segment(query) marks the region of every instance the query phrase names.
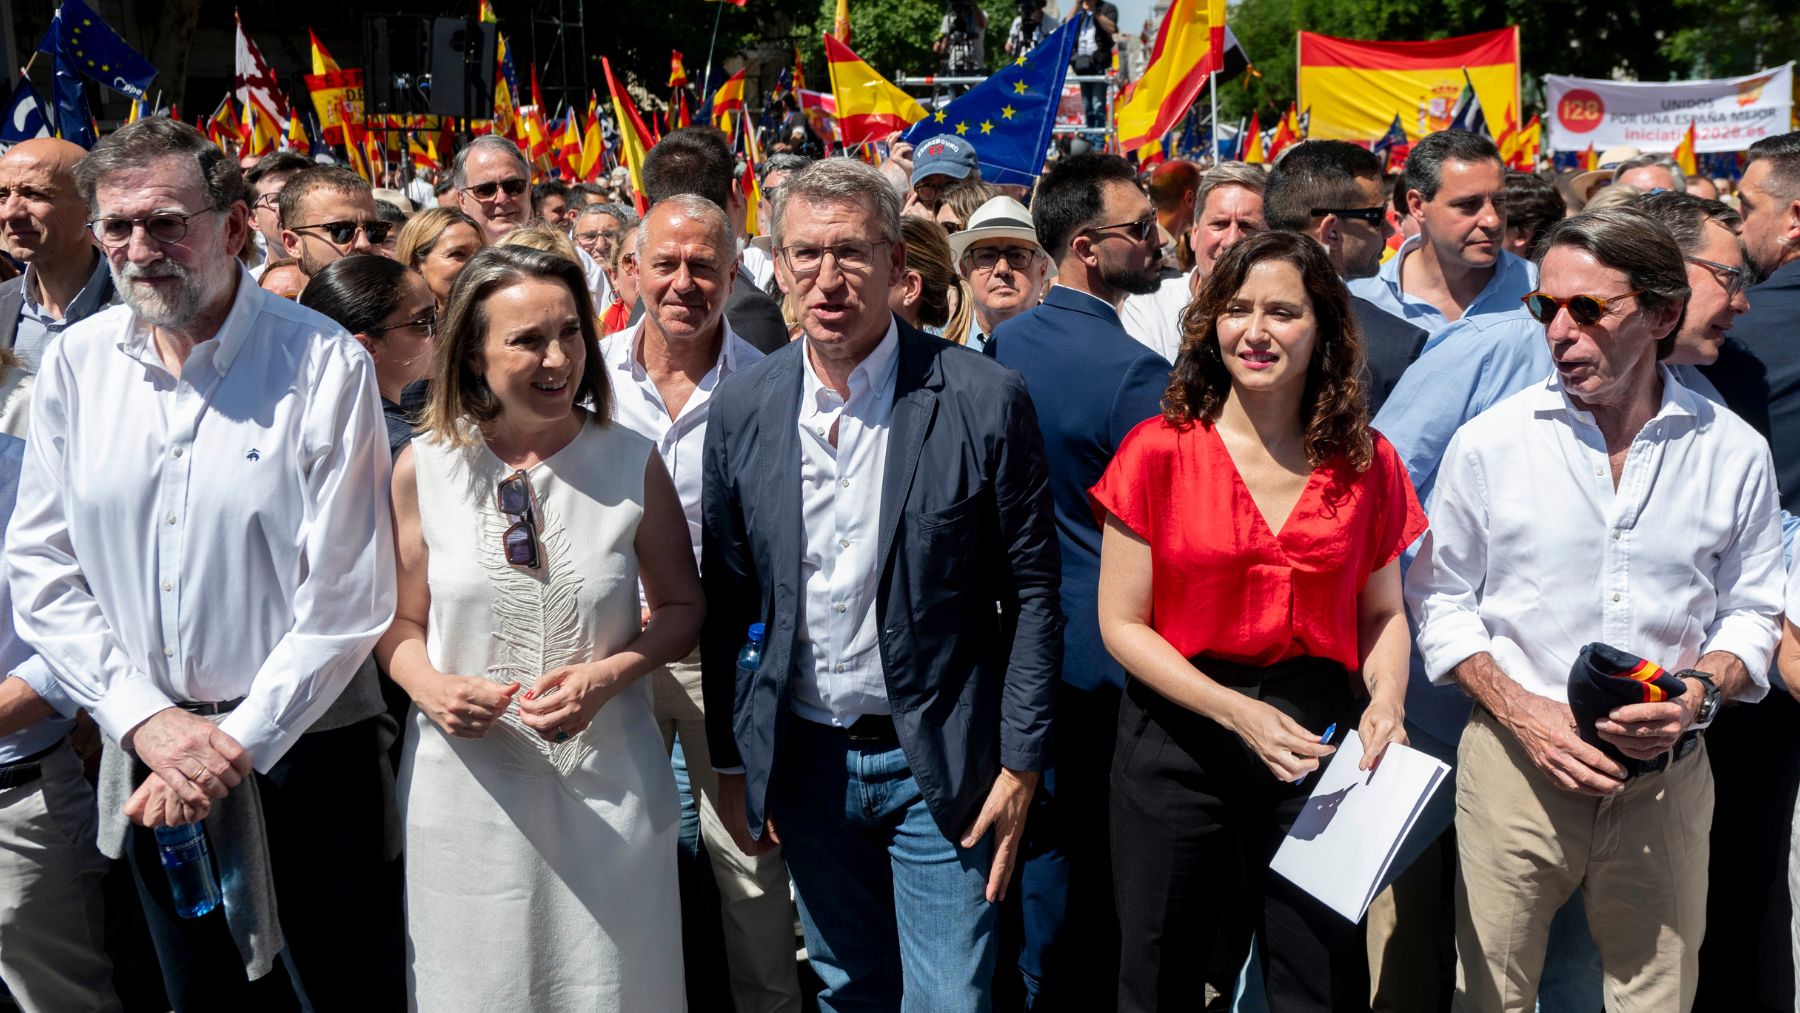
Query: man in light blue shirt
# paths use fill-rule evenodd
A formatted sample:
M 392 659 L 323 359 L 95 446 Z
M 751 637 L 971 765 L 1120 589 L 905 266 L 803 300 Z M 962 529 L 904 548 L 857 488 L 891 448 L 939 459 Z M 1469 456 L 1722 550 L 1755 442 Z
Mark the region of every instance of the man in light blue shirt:
M 13 629 L 10 589 L 0 569 L 0 672 L 10 673 L 0 678 L 0 941 L 0 978 L 24 1010 L 118 1010 L 120 1006 L 111 986 L 111 964 L 103 946 L 103 917 L 100 885 L 107 863 L 96 848 L 96 802 L 69 737 L 78 707 L 62 690 L 48 667 Z M 0 531 L 13 512 L 23 454 L 24 440 L 0 433 Z
M 1447 130 L 1431 134 L 1414 144 L 1402 176 L 1410 215 L 1419 223 L 1420 235 L 1408 240 L 1374 277 L 1350 282 L 1351 292 L 1420 327 L 1436 338 L 1455 322 L 1482 315 L 1509 313 L 1519 309 L 1521 298 L 1536 287 L 1536 271 L 1530 263 L 1504 250 L 1506 219 L 1505 167 L 1492 140 L 1466 131 Z

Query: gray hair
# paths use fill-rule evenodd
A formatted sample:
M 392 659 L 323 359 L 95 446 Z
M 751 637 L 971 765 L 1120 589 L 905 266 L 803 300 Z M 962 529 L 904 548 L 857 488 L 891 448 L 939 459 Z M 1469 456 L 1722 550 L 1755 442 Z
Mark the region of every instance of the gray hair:
M 1584 250 L 1607 267 L 1624 272 L 1630 289 L 1639 290 L 1638 303 L 1645 312 L 1655 312 L 1672 303 L 1680 307 L 1674 327 L 1657 341 L 1657 358 L 1664 358 L 1673 350 L 1675 339 L 1681 329 L 1690 292 L 1683 256 L 1674 236 L 1660 221 L 1632 207 L 1616 207 L 1586 211 L 1553 224 L 1544 237 L 1537 259 L 1540 269 L 1547 254 L 1558 246 Z
M 479 150 L 487 150 L 504 154 L 513 160 L 520 170 L 520 175 L 529 181 L 531 174 L 530 165 L 523 153 L 514 142 L 493 134 L 484 134 L 473 139 L 468 145 L 457 152 L 454 159 L 451 176 L 452 189 L 461 190 L 466 189 L 467 179 L 466 163 L 473 153 Z
M 139 167 L 152 160 L 173 155 L 188 156 L 194 159 L 204 186 L 209 207 L 223 209 L 247 199 L 247 188 L 242 171 L 234 161 L 191 125 L 163 116 L 152 116 L 126 125 L 103 138 L 77 162 L 73 172 L 78 191 L 94 214 L 100 212 L 95 203 L 97 186 L 105 177 L 122 170 Z
M 1671 233 L 1683 255 L 1694 255 L 1704 242 L 1707 222 L 1716 222 L 1734 233 L 1742 226 L 1742 217 L 1736 210 L 1721 202 L 1671 190 L 1643 195 L 1634 199 L 1629 206 L 1662 224 Z
M 900 241 L 900 197 L 878 169 L 849 157 L 839 156 L 816 161 L 797 172 L 772 192 L 771 213 L 772 242 L 778 249 L 782 244 L 782 231 L 787 204 L 797 199 L 805 203 L 855 203 L 864 207 L 879 227 L 883 240 L 897 245 Z
M 790 174 L 796 173 L 811 164 L 814 160 L 807 156 L 789 153 L 780 153 L 768 157 L 759 168 L 758 183 L 766 188 L 769 176 L 778 172 Z
M 1613 180 L 1617 180 L 1628 171 L 1639 168 L 1658 167 L 1666 169 L 1670 174 L 1674 184 L 1671 188 L 1674 192 L 1684 193 L 1686 189 L 1686 176 L 1672 157 L 1664 154 L 1645 154 L 1623 161 L 1614 169 Z
M 594 215 L 604 215 L 609 216 L 620 222 L 622 228 L 629 229 L 638 226 L 638 219 L 635 211 L 615 203 L 588 203 L 578 210 L 576 219 Z
M 730 260 L 735 260 L 736 250 L 726 213 L 709 199 L 695 194 L 677 194 L 666 197 L 652 208 L 637 225 L 635 248 L 640 255 L 648 241 L 651 219 L 666 209 L 676 212 L 679 216 L 706 226 L 720 251 Z
M 1262 169 L 1247 163 L 1228 160 L 1201 174 L 1196 190 L 1193 221 L 1197 222 L 1202 219 L 1207 200 L 1212 192 L 1228 186 L 1237 186 L 1251 191 L 1260 197 L 1265 194 L 1268 177 Z

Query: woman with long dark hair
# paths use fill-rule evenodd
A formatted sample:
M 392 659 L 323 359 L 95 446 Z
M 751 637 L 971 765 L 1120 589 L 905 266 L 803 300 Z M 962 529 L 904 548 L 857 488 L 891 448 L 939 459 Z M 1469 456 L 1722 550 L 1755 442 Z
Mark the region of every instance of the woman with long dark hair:
M 1129 672 L 1112 772 L 1111 823 L 1115 887 L 1122 932 L 1120 1010 L 1186 1009 L 1196 1005 L 1197 975 L 1224 927 L 1248 921 L 1259 933 L 1273 1011 L 1367 1009 L 1366 963 L 1355 927 L 1267 869 L 1274 851 L 1301 811 L 1332 741 L 1356 727 L 1371 768 L 1391 743 L 1402 742 L 1408 649 L 1398 556 L 1425 528 L 1425 519 L 1403 465 L 1390 445 L 1370 429 L 1360 384 L 1361 343 L 1345 290 L 1320 246 L 1301 234 L 1263 233 L 1245 240 L 1221 259 L 1182 319 L 1183 341 L 1161 415 L 1132 430 L 1092 493 L 1104 525 L 1098 617 L 1107 648 Z

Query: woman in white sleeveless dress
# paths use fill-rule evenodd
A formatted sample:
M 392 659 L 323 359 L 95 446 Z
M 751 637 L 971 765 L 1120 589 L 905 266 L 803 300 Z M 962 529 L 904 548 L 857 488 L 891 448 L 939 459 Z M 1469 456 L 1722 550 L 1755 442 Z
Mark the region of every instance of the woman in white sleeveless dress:
M 673 782 L 641 675 L 690 651 L 701 621 L 701 592 L 676 491 L 648 441 L 607 421 L 611 401 L 581 270 L 563 257 L 518 247 L 495 247 L 473 257 L 452 293 L 420 434 L 395 462 L 394 495 L 399 591 L 395 622 L 377 649 L 378 660 L 415 701 L 398 785 L 405 830 L 409 993 L 414 1009 L 430 1011 L 673 1011 L 684 1007 L 675 844 L 679 817 Z M 653 618 L 641 627 L 636 585 L 641 578 Z

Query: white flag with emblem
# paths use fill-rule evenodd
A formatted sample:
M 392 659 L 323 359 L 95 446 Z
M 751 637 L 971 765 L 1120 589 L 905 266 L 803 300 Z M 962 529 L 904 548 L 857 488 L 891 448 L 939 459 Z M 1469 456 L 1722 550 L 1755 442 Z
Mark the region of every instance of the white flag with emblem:
M 269 147 L 277 142 L 288 131 L 289 111 L 285 97 L 277 85 L 275 74 L 244 30 L 240 18 L 236 30 L 236 98 L 242 106 L 254 105 L 259 115 L 251 118 L 259 134 L 266 132 Z M 252 150 L 261 150 L 265 147 L 257 143 Z

